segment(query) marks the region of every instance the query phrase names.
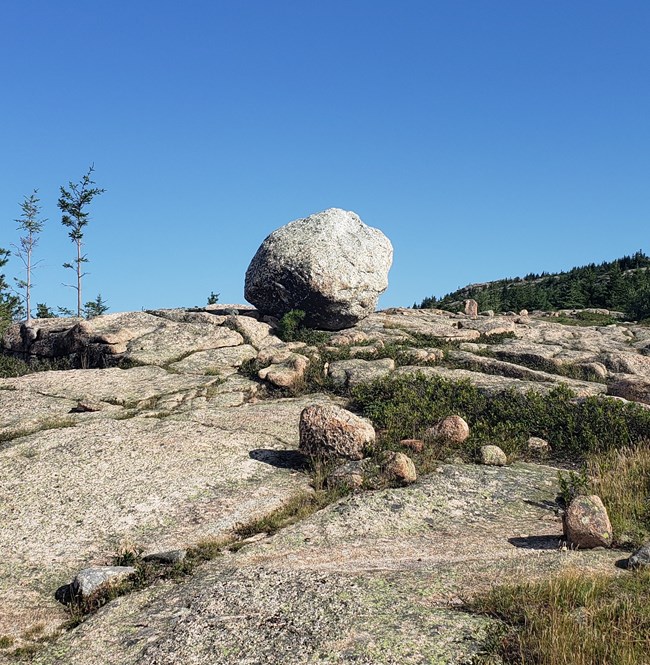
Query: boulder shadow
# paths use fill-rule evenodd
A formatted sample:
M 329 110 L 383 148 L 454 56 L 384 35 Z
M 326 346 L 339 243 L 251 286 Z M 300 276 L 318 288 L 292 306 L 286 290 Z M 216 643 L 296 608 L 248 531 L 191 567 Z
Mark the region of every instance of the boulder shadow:
M 249 453 L 249 458 L 262 462 L 281 469 L 289 469 L 297 471 L 305 471 L 309 469 L 309 464 L 307 458 L 300 452 L 296 450 L 253 449 Z
M 563 538 L 561 534 L 553 534 L 551 535 L 540 535 L 508 538 L 508 542 L 516 547 L 524 549 L 541 550 L 556 550 L 558 549 Z
M 619 559 L 615 562 L 614 566 L 620 569 L 626 570 L 630 569 L 629 566 L 629 558 L 622 558 L 624 559 Z

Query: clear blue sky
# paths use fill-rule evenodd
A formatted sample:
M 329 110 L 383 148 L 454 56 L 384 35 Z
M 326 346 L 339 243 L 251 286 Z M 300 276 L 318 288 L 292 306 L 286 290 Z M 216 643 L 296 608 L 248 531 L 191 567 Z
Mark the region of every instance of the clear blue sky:
M 83 301 L 102 293 L 113 311 L 204 304 L 211 290 L 221 292 L 221 302 L 243 302 L 244 273 L 257 247 L 272 230 L 292 220 L 333 206 L 353 210 L 392 239 L 396 255 L 381 306 L 410 305 L 428 295 L 441 295 L 468 283 L 533 272 L 554 271 L 650 248 L 650 1 L 518 0 L 113 0 L 106 2 L 59 0 L 4 0 L 0 25 L 1 112 L 0 135 L 0 248 L 18 241 L 15 222 L 23 196 L 38 187 L 47 221 L 37 256 L 45 262 L 35 275 L 34 302 L 74 307 L 75 292 L 61 285 L 73 276 L 60 265 L 74 256 L 56 205 L 59 185 L 78 180 L 93 162 L 97 184 L 108 191 L 93 202 L 85 240 L 89 261 Z M 14 259 L 4 270 L 9 278 L 20 273 Z

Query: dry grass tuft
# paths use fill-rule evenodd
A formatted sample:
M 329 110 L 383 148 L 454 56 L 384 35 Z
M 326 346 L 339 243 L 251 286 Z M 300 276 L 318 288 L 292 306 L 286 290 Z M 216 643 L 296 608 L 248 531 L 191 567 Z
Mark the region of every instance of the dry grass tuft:
M 628 447 L 617 450 L 613 450 L 589 457 L 587 461 L 587 474 L 590 478 L 593 492 L 601 497 L 610 517 L 616 544 L 637 547 L 650 539 L 650 441 L 646 440 L 633 447 Z
M 470 602 L 469 609 L 493 616 L 500 621 L 499 627 L 494 630 L 484 653 L 473 661 L 475 665 L 502 662 L 508 664 L 547 665 L 648 665 L 650 661 L 650 571 L 618 576 L 582 574 L 573 570 L 545 581 L 498 588 Z

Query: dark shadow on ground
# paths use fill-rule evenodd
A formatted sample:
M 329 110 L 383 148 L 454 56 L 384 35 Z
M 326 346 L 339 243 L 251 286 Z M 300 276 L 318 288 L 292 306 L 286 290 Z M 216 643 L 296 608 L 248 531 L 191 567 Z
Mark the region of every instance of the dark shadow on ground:
M 296 450 L 253 449 L 249 453 L 250 458 L 268 464 L 277 468 L 288 469 L 299 471 L 306 471 L 309 467 L 308 462 L 304 455 Z
M 546 535 L 519 537 L 508 538 L 508 542 L 518 548 L 540 550 L 556 550 L 559 548 L 562 538 L 562 534 L 553 534 L 551 535 Z

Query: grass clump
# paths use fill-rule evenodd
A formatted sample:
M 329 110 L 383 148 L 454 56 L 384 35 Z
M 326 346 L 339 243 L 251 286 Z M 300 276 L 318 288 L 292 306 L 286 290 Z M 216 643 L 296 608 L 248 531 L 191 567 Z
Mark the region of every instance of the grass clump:
M 296 495 L 280 508 L 261 518 L 238 526 L 235 531 L 238 537 L 244 539 L 260 533 L 274 534 L 281 529 L 304 519 L 338 499 L 343 495 L 343 490 L 317 490 L 312 493 L 304 492 Z
M 471 601 L 467 609 L 491 616 L 499 621 L 492 633 L 482 655 L 474 659 L 474 665 L 500 662 L 508 664 L 545 665 L 641 665 L 650 663 L 650 570 L 616 577 L 606 575 L 592 575 L 570 571 L 541 582 L 533 582 L 497 588 Z
M 586 464 L 586 474 L 590 480 L 592 492 L 600 496 L 607 509 L 612 525 L 615 544 L 635 548 L 650 540 L 650 440 L 646 440 L 633 447 L 626 447 L 618 450 L 614 449 L 588 457 Z
M 510 456 L 524 454 L 527 440 L 531 435 L 547 439 L 558 459 L 584 459 L 588 453 L 620 448 L 647 437 L 650 430 L 650 412 L 637 405 L 598 397 L 590 397 L 577 400 L 571 390 L 561 385 L 544 394 L 533 391 L 524 394 L 511 389 L 487 395 L 468 381 L 455 381 L 419 375 L 383 378 L 354 388 L 352 392 L 353 407 L 370 419 L 382 433 L 382 443 L 392 448 L 403 438 L 421 438 L 427 428 L 448 415 L 458 414 L 469 423 L 471 435 L 464 445 L 464 451 L 472 457 L 481 445 L 496 443 Z

